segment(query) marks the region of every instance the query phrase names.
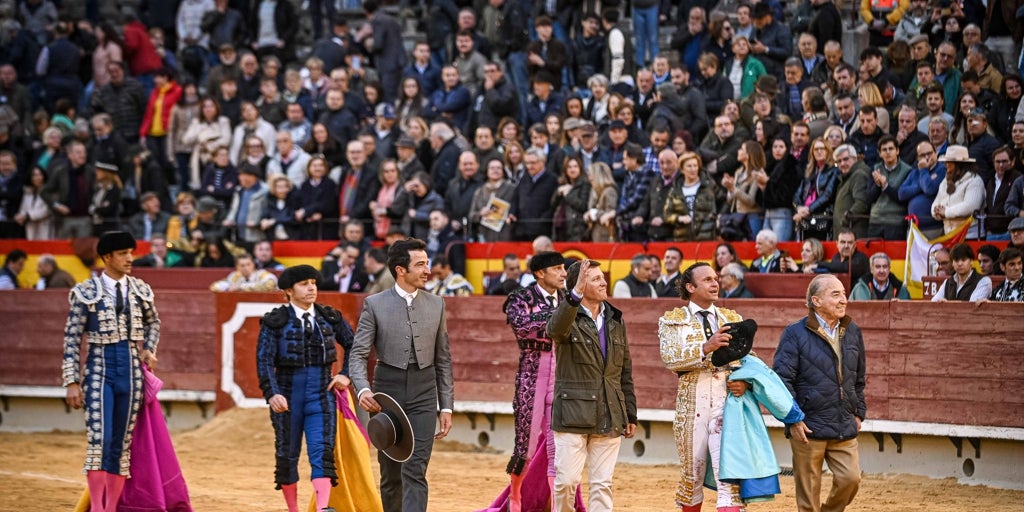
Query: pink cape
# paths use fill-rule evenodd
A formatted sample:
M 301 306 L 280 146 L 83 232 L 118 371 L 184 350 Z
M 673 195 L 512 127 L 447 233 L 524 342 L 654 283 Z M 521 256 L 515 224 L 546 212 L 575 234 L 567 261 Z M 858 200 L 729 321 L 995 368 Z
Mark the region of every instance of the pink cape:
M 144 387 L 144 397 L 133 434 L 130 470 L 132 477 L 127 479 L 118 506 L 118 512 L 192 512 L 187 486 L 173 447 L 160 404 L 156 397 L 162 386 L 162 381 L 151 372 L 147 366 L 143 365 Z M 89 508 L 89 496 L 86 490 L 75 511 L 87 512 Z
M 546 436 L 540 435 L 539 443 L 525 471 L 521 489 L 521 512 L 545 512 L 551 510 L 550 506 L 551 494 L 547 473 L 548 467 L 548 460 L 546 446 L 547 441 Z M 505 512 L 509 510 L 509 501 L 510 485 L 506 487 L 491 504 L 488 508 L 481 509 L 476 512 Z M 578 487 L 576 493 L 575 508 L 576 512 L 587 512 L 580 489 Z

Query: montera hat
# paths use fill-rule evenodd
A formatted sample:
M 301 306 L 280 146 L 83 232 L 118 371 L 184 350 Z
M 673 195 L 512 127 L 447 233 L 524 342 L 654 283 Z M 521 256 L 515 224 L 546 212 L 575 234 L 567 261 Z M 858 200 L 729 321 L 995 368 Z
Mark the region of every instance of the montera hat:
M 938 158 L 938 161 L 943 162 L 950 162 L 971 163 L 976 161 L 974 158 L 970 158 L 968 150 L 965 146 L 957 145 L 951 145 L 947 147 L 946 153 Z
M 319 271 L 310 265 L 297 265 L 286 269 L 282 272 L 278 280 L 278 287 L 282 290 L 286 290 L 291 288 L 297 283 L 314 278 L 318 284 L 323 280 Z
M 752 348 L 754 337 L 757 330 L 757 323 L 751 319 L 747 319 L 740 322 L 728 323 L 724 325 L 731 327 L 727 332 L 731 337 L 728 346 L 719 348 L 712 353 L 711 362 L 717 367 L 726 366 L 731 362 L 740 359 L 748 354 Z
M 411 423 L 401 406 L 391 397 L 385 393 L 377 392 L 372 397 L 381 405 L 381 411 L 370 419 L 367 425 L 367 433 L 372 444 L 389 458 L 397 462 L 406 462 L 411 456 L 415 444 Z
M 563 265 L 565 260 L 561 253 L 554 251 L 545 251 L 538 253 L 531 258 L 529 264 L 529 268 L 530 272 L 534 272 L 554 266 Z
M 103 234 L 98 241 L 96 249 L 99 256 L 101 256 L 125 249 L 136 249 L 136 240 L 130 233 L 123 231 L 112 231 Z

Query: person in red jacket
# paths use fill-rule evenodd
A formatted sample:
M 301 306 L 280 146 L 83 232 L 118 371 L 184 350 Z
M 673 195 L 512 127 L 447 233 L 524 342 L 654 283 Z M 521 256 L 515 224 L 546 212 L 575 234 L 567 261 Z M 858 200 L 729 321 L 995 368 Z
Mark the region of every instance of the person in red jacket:
M 164 168 L 170 167 L 170 160 L 167 150 L 167 140 L 168 126 L 172 109 L 182 96 L 182 87 L 174 81 L 173 73 L 168 68 L 159 68 L 154 74 L 154 87 L 149 97 L 148 105 L 139 132 L 140 143 L 145 145 L 156 161 Z
M 147 94 L 151 92 L 154 86 L 154 74 L 163 67 L 162 60 L 149 37 L 146 26 L 140 22 L 135 13 L 129 9 L 124 12 L 125 21 L 123 27 L 124 36 L 123 55 L 132 76 L 136 78 L 143 86 Z

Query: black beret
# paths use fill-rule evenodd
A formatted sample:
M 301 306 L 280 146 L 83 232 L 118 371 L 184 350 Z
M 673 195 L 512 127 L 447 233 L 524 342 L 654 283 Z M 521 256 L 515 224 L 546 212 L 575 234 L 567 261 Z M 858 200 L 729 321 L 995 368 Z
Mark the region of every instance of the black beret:
M 103 234 L 99 239 L 97 245 L 97 254 L 101 256 L 125 249 L 136 249 L 136 240 L 130 233 L 122 231 L 112 231 Z
M 561 253 L 553 251 L 545 251 L 536 254 L 531 259 L 529 263 L 529 268 L 530 272 L 535 272 L 550 267 L 564 264 L 564 258 Z
M 727 332 L 732 337 L 727 347 L 722 347 L 712 352 L 711 362 L 717 367 L 724 366 L 745 356 L 749 353 L 752 347 L 754 336 L 757 330 L 757 323 L 751 319 L 747 319 L 740 322 L 730 323 L 724 324 L 731 327 Z
M 296 283 L 307 280 L 312 279 L 316 280 L 318 284 L 323 280 L 319 271 L 310 265 L 299 265 L 288 268 L 282 272 L 278 280 L 278 287 L 282 290 L 286 290 L 292 288 Z

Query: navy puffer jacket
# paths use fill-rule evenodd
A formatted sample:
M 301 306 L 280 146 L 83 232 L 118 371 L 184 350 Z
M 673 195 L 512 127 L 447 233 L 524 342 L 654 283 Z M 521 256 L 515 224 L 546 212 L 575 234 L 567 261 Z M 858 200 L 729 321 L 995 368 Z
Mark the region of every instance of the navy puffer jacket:
M 841 320 L 838 333 L 841 341 L 842 361 L 841 371 L 837 369 L 836 355 L 816 317 L 812 311 L 808 316 L 788 326 L 783 332 L 774 358 L 773 369 L 787 386 L 806 415 L 805 424 L 812 432 L 807 437 L 815 439 L 844 440 L 857 437 L 856 417 L 864 420 L 866 413 L 866 405 L 864 396 L 865 378 L 865 353 L 861 331 L 848 315 Z

